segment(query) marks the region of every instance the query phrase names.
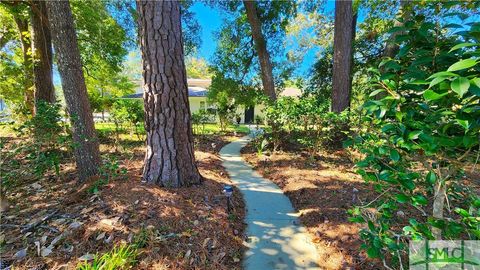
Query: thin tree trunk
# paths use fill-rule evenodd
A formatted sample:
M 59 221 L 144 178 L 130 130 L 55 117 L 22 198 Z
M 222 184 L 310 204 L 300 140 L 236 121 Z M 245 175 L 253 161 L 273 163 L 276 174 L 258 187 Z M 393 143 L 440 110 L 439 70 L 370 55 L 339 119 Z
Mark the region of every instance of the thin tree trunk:
M 446 196 L 446 190 L 445 183 L 441 184 L 443 183 L 439 180 L 435 183 L 434 188 L 434 199 L 432 209 L 432 216 L 438 220 L 442 220 L 444 218 L 443 216 L 443 212 Z M 434 236 L 435 240 L 441 240 L 442 238 L 442 230 L 438 228 L 434 227 L 432 227 L 432 235 Z
M 61 76 L 62 86 L 69 115 L 72 123 L 73 135 L 73 139 L 75 144 L 74 151 L 77 167 L 79 180 L 84 181 L 89 177 L 97 174 L 100 163 L 99 145 L 94 127 L 94 123 L 87 92 L 77 40 L 72 13 L 70 7 L 69 1 L 47 1 L 46 4 L 52 37 L 58 64 L 59 72 Z
M 32 115 L 34 114 L 34 104 L 33 81 L 33 72 L 32 65 L 33 67 L 32 59 L 30 55 L 31 51 L 31 42 L 30 37 L 25 34 L 29 32 L 28 25 L 28 20 L 21 18 L 17 16 L 13 16 L 18 29 L 20 38 L 21 39 L 23 59 L 24 79 L 24 97 L 25 105 Z
M 144 89 L 145 126 L 147 137 L 147 147 L 144 165 L 143 178 L 146 182 L 168 187 L 180 187 L 200 183 L 202 178 L 195 163 L 193 144 L 193 137 L 191 124 L 183 46 L 179 1 L 137 1 L 139 36 L 142 54 Z
M 350 106 L 351 84 L 352 86 L 353 40 L 354 36 L 353 31 L 354 17 L 352 3 L 351 1 L 336 0 L 335 6 L 334 44 L 333 82 L 332 97 L 332 111 L 339 113 L 349 108 Z
M 48 17 L 45 2 L 41 1 L 31 1 L 32 13 L 32 31 L 34 67 L 35 89 L 35 104 L 37 105 L 38 101 L 42 100 L 51 103 L 55 102 L 55 92 L 53 83 L 52 64 L 52 47 L 50 30 L 48 24 Z
M 394 58 L 399 50 L 399 45 L 395 41 L 397 36 L 401 35 L 405 33 L 404 31 L 394 31 L 390 36 L 386 42 L 385 47 L 383 53 L 383 57 L 390 58 Z M 408 19 L 409 15 L 407 8 L 408 0 L 401 0 L 399 9 L 396 16 L 394 23 L 394 27 L 401 27 L 404 25 L 404 21 Z M 381 100 L 387 96 L 387 92 L 381 92 L 376 95 L 374 99 Z M 380 67 L 380 72 L 384 73 L 384 66 Z M 403 20 L 399 19 L 403 17 Z
M 256 49 L 260 63 L 261 71 L 262 82 L 265 94 L 269 97 L 271 101 L 276 101 L 276 95 L 270 55 L 267 49 L 266 41 L 262 33 L 262 24 L 258 16 L 257 11 L 256 5 L 255 1 L 249 0 L 245 0 L 243 1 L 246 11 L 248 20 L 252 31 L 252 35 L 255 43 Z
M 404 33 L 404 31 L 395 31 L 395 32 L 391 34 L 385 45 L 384 51 L 383 54 L 384 57 L 394 58 L 397 53 L 399 49 L 398 45 L 395 41 L 396 37 Z M 404 21 L 409 18 L 409 13 L 407 10 L 407 6 L 408 2 L 407 0 L 403 0 L 401 1 L 400 2 L 400 7 L 397 13 L 396 17 L 397 17 L 394 22 L 394 27 L 401 27 L 404 25 Z

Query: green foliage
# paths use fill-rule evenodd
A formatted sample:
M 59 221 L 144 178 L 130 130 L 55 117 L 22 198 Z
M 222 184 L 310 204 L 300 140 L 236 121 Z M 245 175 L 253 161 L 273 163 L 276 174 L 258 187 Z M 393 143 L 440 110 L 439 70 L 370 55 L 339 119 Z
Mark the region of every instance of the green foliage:
M 304 97 L 298 98 L 284 97 L 279 99 L 276 103 L 269 106 L 265 109 L 266 120 L 269 125 L 272 126 L 272 130 L 270 139 L 273 144 L 274 150 L 284 142 L 293 141 L 305 147 L 310 153 L 312 157 L 324 146 L 328 145 L 333 146 L 344 139 L 349 132 L 349 116 L 348 112 L 337 114 L 329 112 L 326 104 L 313 97 Z
M 196 58 L 191 56 L 185 59 L 185 63 L 187 75 L 188 78 L 199 79 L 204 79 L 211 78 L 212 75 L 208 67 L 208 65 L 205 59 L 203 58 Z
M 17 22 L 28 22 L 29 14 L 29 9 L 27 5 L 20 2 L 14 5 L 4 3 L 0 3 L 0 23 L 1 27 L 0 50 L 0 98 L 5 100 L 12 112 L 19 116 L 20 120 L 25 121 L 25 115 L 31 114 L 30 109 L 31 104 L 27 104 L 26 99 L 27 94 L 31 95 L 33 93 L 31 87 L 33 82 L 32 80 L 33 76 L 31 62 L 31 50 L 27 50 L 25 56 L 23 53 L 21 38 L 23 35 L 23 41 L 30 42 L 30 32 L 24 32 L 20 33 Z
M 211 103 L 215 103 L 216 105 L 225 106 L 229 104 L 237 106 L 242 105 L 249 106 L 254 105 L 260 101 L 261 101 L 262 95 L 261 91 L 257 88 L 246 84 L 240 83 L 233 79 L 227 77 L 222 71 L 214 69 L 213 72 L 212 82 L 209 88 L 208 94 L 208 98 Z
M 137 257 L 139 254 L 138 248 L 133 244 L 129 245 L 123 244 L 113 248 L 112 250 L 102 255 L 101 256 L 97 254 L 91 263 L 85 262 L 77 266 L 76 270 L 107 270 L 124 269 L 128 269 L 132 267 L 137 261 Z
M 103 112 L 107 110 L 112 106 L 113 98 L 120 97 L 134 92 L 134 85 L 121 73 L 124 59 L 127 54 L 127 45 L 130 41 L 130 37 L 127 36 L 125 30 L 115 19 L 109 10 L 107 1 L 95 1 L 93 4 L 88 1 L 72 1 L 71 5 L 75 20 L 77 33 L 79 41 L 79 47 L 84 67 L 86 83 L 90 102 L 93 111 L 98 112 Z
M 43 176 L 48 170 L 53 170 L 58 176 L 61 156 L 61 148 L 67 145 L 68 137 L 61 135 L 63 129 L 61 125 L 60 104 L 56 103 L 52 104 L 42 101 L 38 101 L 36 108 L 36 112 L 35 116 L 25 122 L 17 128 L 18 135 L 30 137 L 32 139 L 25 144 L 26 159 L 32 163 L 32 167 L 36 176 L 39 177 Z
M 97 75 L 94 75 L 99 77 L 86 76 L 86 80 L 89 100 L 91 105 L 92 111 L 97 112 L 102 112 L 109 111 L 115 101 L 115 99 L 133 93 L 133 91 L 135 84 L 130 81 L 126 76 L 120 75 L 117 73 L 113 73 L 106 69 L 99 69 Z
M 268 136 L 267 138 L 266 134 L 263 129 L 257 129 L 251 132 L 252 139 L 252 143 L 253 147 L 257 150 L 257 155 L 260 156 L 267 150 L 267 147 L 269 143 Z
M 208 92 L 208 100 L 216 105 L 216 111 L 220 124 L 221 130 L 224 131 L 231 122 L 235 119 L 238 106 L 249 106 L 253 105 L 260 100 L 260 92 L 254 87 L 244 85 L 239 83 L 233 79 L 227 78 L 220 70 L 215 70 L 213 75 L 212 82 Z
M 75 21 L 80 52 L 84 68 L 86 83 L 93 111 L 104 111 L 111 106 L 111 98 L 125 95 L 133 92 L 133 86 L 120 72 L 122 68 L 122 63 L 127 53 L 127 45 L 132 42 L 133 38 L 126 35 L 125 29 L 117 21 L 118 17 L 122 17 L 120 13 L 114 13 L 109 9 L 110 1 L 74 1 L 70 2 Z M 0 98 L 6 100 L 14 115 L 31 114 L 25 100 L 26 92 L 33 92 L 33 67 L 25 64 L 32 61 L 30 50 L 27 54 L 27 60 L 23 56 L 22 45 L 20 41 L 20 34 L 17 30 L 14 18 L 20 18 L 28 22 L 31 11 L 28 5 L 20 2 L 16 4 L 6 3 L 0 4 L 0 21 L 8 30 L 4 36 L 2 29 L 2 37 L 0 43 Z M 30 31 L 21 34 L 30 39 Z M 26 77 L 27 73 L 32 75 Z
M 183 32 L 182 30 L 183 35 L 184 51 L 186 56 L 190 56 L 197 52 L 197 50 L 201 45 L 202 41 L 200 35 L 201 31 L 201 27 L 196 18 L 194 13 L 189 8 L 196 2 L 192 0 L 185 0 L 180 2 L 182 26 Z
M 215 114 L 211 112 L 208 110 L 200 110 L 197 112 L 192 113 L 191 119 L 192 121 L 194 134 L 205 134 L 205 125 L 212 122 L 212 120 L 214 121 Z
M 88 190 L 89 193 L 97 194 L 103 187 L 113 180 L 118 180 L 125 176 L 127 172 L 126 168 L 120 167 L 120 163 L 115 158 L 112 157 L 105 159 L 102 165 L 99 170 L 99 179 L 95 181 L 92 185 Z
M 140 140 L 141 126 L 144 121 L 144 110 L 143 105 L 141 100 L 127 99 L 117 99 L 113 104 L 110 111 L 111 118 L 115 124 L 117 136 L 118 137 L 121 130 L 125 124 L 129 125 L 131 132 L 134 132 Z
M 127 53 L 124 45 L 127 41 L 127 37 L 124 30 L 111 15 L 108 10 L 106 1 L 97 1 L 93 2 L 87 1 L 72 1 L 70 4 L 75 21 L 82 61 L 87 70 L 87 74 L 94 75 L 99 69 L 106 68 L 110 69 L 115 72 L 119 72 L 124 58 Z
M 399 257 L 404 250 L 407 239 L 459 238 L 480 239 L 480 214 L 477 197 L 460 181 L 464 175 L 464 162 L 468 160 L 470 151 L 479 146 L 480 116 L 479 102 L 480 96 L 479 80 L 480 67 L 478 63 L 480 30 L 480 23 L 465 24 L 466 30 L 453 33 L 441 30 L 449 26 L 431 23 L 422 15 L 416 15 L 400 30 L 405 32 L 397 36 L 397 42 L 402 45 L 395 59 L 385 59 L 380 65 L 383 72 L 373 70 L 371 99 L 364 104 L 366 129 L 354 141 L 364 157 L 357 165 L 359 173 L 365 181 L 371 182 L 380 194 L 377 200 L 351 210 L 352 220 L 369 225 L 360 233 L 369 257 L 385 259 Z M 408 225 L 397 213 L 404 208 L 419 212 L 424 218 L 408 218 Z M 374 97 L 382 92 L 386 96 L 378 100 Z M 439 214 L 446 206 L 448 200 L 448 211 Z M 402 224 L 399 229 L 393 224 Z M 370 214 L 373 207 L 375 214 Z
M 70 136 L 62 131 L 65 129 L 61 126 L 60 105 L 43 102 L 39 102 L 35 116 L 18 125 L 12 125 L 12 129 L 23 139 L 6 149 L 6 141 L 0 140 L 0 154 L 2 157 L 0 160 L 0 170 L 2 191 L 8 191 L 12 188 L 22 184 L 22 180 L 28 179 L 30 181 L 39 179 L 45 176 L 53 177 L 51 174 L 58 176 L 60 172 L 60 165 L 62 161 L 72 149 L 72 144 Z M 5 124 L 1 128 L 8 128 Z
M 251 32 L 251 28 L 248 22 L 244 5 L 241 1 L 211 1 L 229 14 L 217 34 L 217 38 L 218 42 L 212 63 L 213 68 L 223 77 L 230 79 L 239 85 L 257 86 L 260 69 L 259 63 L 253 39 Z M 293 69 L 292 63 L 286 61 L 284 57 L 284 49 L 283 39 L 285 35 L 286 28 L 290 19 L 296 14 L 296 3 L 292 1 L 256 1 L 257 12 L 262 25 L 262 33 L 266 42 L 272 65 L 274 80 L 277 87 L 283 86 L 283 82 L 291 73 Z

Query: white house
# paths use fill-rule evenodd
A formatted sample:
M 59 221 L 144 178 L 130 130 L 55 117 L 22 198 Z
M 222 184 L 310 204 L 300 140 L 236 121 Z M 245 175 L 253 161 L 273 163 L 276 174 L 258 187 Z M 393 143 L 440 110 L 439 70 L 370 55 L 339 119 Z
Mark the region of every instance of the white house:
M 215 108 L 215 104 L 209 104 L 207 97 L 208 88 L 211 83 L 210 79 L 187 79 L 189 99 L 190 109 L 191 113 L 193 113 L 211 108 Z M 241 116 L 241 123 L 253 123 L 258 115 L 263 119 L 264 115 L 263 109 L 265 108 L 263 104 L 258 104 L 253 107 L 244 107 L 240 106 L 237 110 L 237 114 Z M 296 97 L 300 96 L 301 92 L 298 88 L 285 88 L 279 96 L 289 96 Z M 137 88 L 137 93 L 125 96 L 124 98 L 143 98 L 143 91 L 141 87 Z

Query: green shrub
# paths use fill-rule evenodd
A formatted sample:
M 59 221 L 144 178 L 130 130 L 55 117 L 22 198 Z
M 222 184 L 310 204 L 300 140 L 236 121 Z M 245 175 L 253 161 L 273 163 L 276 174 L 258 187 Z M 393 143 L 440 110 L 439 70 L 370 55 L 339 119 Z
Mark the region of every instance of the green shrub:
M 286 98 L 280 98 L 275 104 L 271 105 L 266 108 L 266 118 L 268 123 L 272 128 L 269 139 L 272 143 L 274 151 L 283 143 L 294 141 L 298 143 L 309 151 L 312 157 L 323 147 L 328 145 L 331 147 L 340 147 L 342 141 L 346 138 L 350 131 L 351 119 L 352 116 L 346 111 L 340 114 L 329 112 L 327 104 L 321 102 L 314 97 L 301 97 L 297 99 L 288 97 Z
M 118 160 L 113 157 L 105 159 L 99 171 L 99 179 L 95 181 L 92 185 L 88 190 L 89 193 L 97 193 L 106 185 L 113 180 L 121 179 L 124 175 L 125 176 L 127 172 L 126 168 L 121 168 Z
M 372 183 L 379 194 L 376 200 L 351 209 L 352 221 L 366 224 L 360 235 L 364 243 L 363 247 L 370 257 L 391 260 L 391 264 L 399 264 L 401 257 L 406 255 L 407 241 L 419 239 L 480 239 L 480 200 L 462 181 L 465 163 L 469 161 L 470 155 L 479 146 L 480 112 L 480 66 L 478 58 L 480 54 L 480 23 L 471 23 L 467 31 L 443 31 L 456 25 L 444 25 L 432 24 L 420 15 L 405 23 L 404 33 L 396 37 L 402 43 L 395 59 L 385 59 L 380 65 L 382 71 L 372 70 L 373 74 L 371 99 L 363 105 L 366 116 L 363 120 L 368 129 L 352 141 L 365 157 L 357 163 L 358 171 L 365 181 Z M 403 217 L 405 209 L 416 212 L 420 215 Z M 385 94 L 382 99 L 374 97 L 381 93 Z
M 192 113 L 192 121 L 194 132 L 195 134 L 200 133 L 205 134 L 205 125 L 208 123 L 212 122 L 212 117 L 213 115 L 207 110 L 200 110 L 200 111 Z
M 49 170 L 53 170 L 58 176 L 61 156 L 61 147 L 69 147 L 69 136 L 62 134 L 63 129 L 61 125 L 60 105 L 56 103 L 51 104 L 43 101 L 38 101 L 36 108 L 36 115 L 27 120 L 16 129 L 20 136 L 25 136 L 29 139 L 25 142 L 20 150 L 26 154 L 26 158 L 32 165 L 35 175 L 39 177 L 44 175 Z
M 124 126 L 128 125 L 131 133 L 135 133 L 140 140 L 141 138 L 141 126 L 145 118 L 144 114 L 144 110 L 142 102 L 138 100 L 120 99 L 114 102 L 111 108 L 110 112 L 111 118 L 114 123 L 116 128 L 117 138 L 118 139 L 120 133 Z

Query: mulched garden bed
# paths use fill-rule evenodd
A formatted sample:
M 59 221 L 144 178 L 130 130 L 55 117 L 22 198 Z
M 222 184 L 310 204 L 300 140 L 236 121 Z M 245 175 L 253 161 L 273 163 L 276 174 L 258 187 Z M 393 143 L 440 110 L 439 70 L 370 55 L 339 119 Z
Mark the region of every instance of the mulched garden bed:
M 300 220 L 312 235 L 315 244 L 318 250 L 322 269 L 379 269 L 379 263 L 368 260 L 365 253 L 360 251 L 360 241 L 358 235 L 360 225 L 349 222 L 347 211 L 359 199 L 365 202 L 374 197 L 373 189 L 368 185 L 354 172 L 353 165 L 344 152 L 340 151 L 325 153 L 313 159 L 305 152 L 295 149 L 291 151 L 287 150 L 277 152 L 271 155 L 263 155 L 259 156 L 250 143 L 242 151 L 243 158 L 253 166 L 261 175 L 277 184 L 291 200 L 293 205 L 301 214 Z
M 91 259 L 94 254 L 102 254 L 123 243 L 128 244 L 143 236 L 145 241 L 133 269 L 240 269 L 244 246 L 244 203 L 239 192 L 234 192 L 233 203 L 235 207 L 229 215 L 226 211 L 226 201 L 222 194 L 223 186 L 231 183 L 221 164 L 218 152 L 223 145 L 236 138 L 234 134 L 196 137 L 195 153 L 200 171 L 205 180 L 201 185 L 177 189 L 163 188 L 141 184 L 141 174 L 144 152 L 141 143 L 124 149 L 114 154 L 112 145 L 101 145 L 102 153 L 110 152 L 110 156 L 116 156 L 120 164 L 120 169 L 127 169 L 127 174 L 111 181 L 95 195 L 88 191 L 97 179 L 93 179 L 81 185 L 75 181 L 74 165 L 71 160 L 62 164 L 60 177 L 51 175 L 34 182 L 26 179 L 18 179 L 18 185 L 6 194 L 11 207 L 7 211 L 2 213 L 0 226 L 1 270 L 10 265 L 14 269 L 75 269 L 82 259 Z M 9 147 L 14 147 L 17 139 L 9 139 L 2 151 L 8 151 Z

